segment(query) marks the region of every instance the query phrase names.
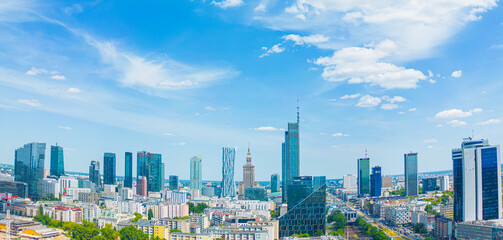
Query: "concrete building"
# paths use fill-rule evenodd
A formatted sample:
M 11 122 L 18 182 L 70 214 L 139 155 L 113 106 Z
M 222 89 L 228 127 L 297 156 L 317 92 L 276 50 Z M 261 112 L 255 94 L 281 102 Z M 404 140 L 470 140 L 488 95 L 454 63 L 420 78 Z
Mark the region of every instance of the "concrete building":
M 357 187 L 357 177 L 355 175 L 349 174 L 347 174 L 343 176 L 343 188 L 348 189 L 352 189 Z

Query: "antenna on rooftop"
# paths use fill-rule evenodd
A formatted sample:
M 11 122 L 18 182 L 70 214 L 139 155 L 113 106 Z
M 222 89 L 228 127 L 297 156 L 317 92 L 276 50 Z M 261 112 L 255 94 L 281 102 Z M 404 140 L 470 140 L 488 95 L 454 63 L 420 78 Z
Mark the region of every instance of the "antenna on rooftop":
M 299 114 L 300 115 L 299 99 L 298 93 L 297 95 L 297 123 L 299 123 L 300 118 Z

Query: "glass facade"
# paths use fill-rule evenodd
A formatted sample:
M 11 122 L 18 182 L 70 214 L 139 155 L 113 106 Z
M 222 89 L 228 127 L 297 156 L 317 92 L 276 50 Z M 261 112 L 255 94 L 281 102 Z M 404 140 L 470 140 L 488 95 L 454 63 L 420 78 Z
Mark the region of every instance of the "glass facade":
M 142 176 L 147 176 L 147 166 L 146 168 L 147 160 L 146 162 L 147 152 L 145 151 L 140 151 L 138 152 L 137 153 L 137 177 Z
M 124 187 L 131 188 L 132 188 L 133 176 L 133 169 L 132 167 L 133 163 L 133 159 L 132 152 L 125 152 L 125 174 Z
M 178 190 L 179 188 L 179 181 L 178 176 L 174 175 L 170 175 L 169 178 L 169 188 L 172 190 Z
M 417 153 L 406 153 L 408 154 L 404 154 L 404 162 L 405 168 L 404 166 L 405 171 L 404 176 L 405 174 L 405 190 L 406 196 L 413 196 L 418 195 L 418 168 Z
M 382 181 L 381 172 L 381 168 L 380 166 L 376 166 L 372 168 L 372 174 L 370 175 L 370 179 L 371 185 L 370 183 L 371 188 L 370 195 L 372 197 L 380 197 L 381 195 Z
M 116 154 L 114 153 L 104 153 L 104 173 L 103 184 L 115 185 L 116 181 Z
M 454 221 L 459 222 L 464 219 L 463 212 L 463 205 L 462 207 L 464 193 L 463 188 L 463 150 L 461 149 L 452 149 L 453 169 L 453 184 L 454 202 L 454 206 L 453 213 Z
M 500 178 L 500 175 L 498 171 L 498 147 L 486 147 L 480 148 L 482 179 L 482 217 L 484 220 L 497 219 L 499 218 L 499 212 L 501 208 L 499 201 L 500 194 L 498 186 L 498 178 Z
M 22 198 L 27 198 L 28 196 L 28 186 L 27 184 L 22 182 L 6 181 L 0 181 L 0 193 L 10 193 L 14 196 L 16 196 Z
M 422 181 L 423 188 L 423 192 L 432 191 L 438 191 L 439 189 L 437 182 L 437 178 L 423 178 Z
M 251 187 L 246 187 L 248 188 L 244 188 L 244 200 L 252 200 L 267 201 L 267 192 L 265 188 Z
M 359 159 L 358 160 L 358 194 L 361 195 L 370 194 L 370 159 L 368 158 L 361 158 Z
M 303 176 L 299 177 L 295 177 L 290 182 L 289 180 L 289 184 L 288 188 L 289 188 L 287 199 L 288 199 L 287 203 L 288 209 L 290 209 L 297 205 L 299 203 L 305 198 L 313 192 L 313 178 L 310 176 Z
M 235 161 L 236 150 L 237 149 L 233 148 L 224 147 L 223 149 L 222 156 L 222 181 L 221 185 L 222 189 L 222 197 L 235 197 L 236 195 L 234 175 L 235 169 L 234 165 Z
M 41 197 L 42 191 L 42 183 L 44 175 L 45 153 L 46 147 L 46 143 L 30 143 L 24 145 L 24 146 L 15 150 L 15 181 L 26 183 L 28 184 L 28 196 L 37 199 Z
M 271 193 L 280 192 L 280 185 L 279 174 L 276 173 L 271 175 Z
M 63 148 L 60 146 L 55 145 L 57 146 L 51 146 L 51 152 L 50 171 L 50 175 L 59 177 L 63 175 L 64 175 L 64 163 Z
M 202 160 L 201 156 L 195 156 L 191 158 L 190 163 L 190 188 L 193 189 L 197 189 L 202 190 Z
M 100 168 L 100 164 L 99 161 L 91 161 L 91 163 L 89 167 L 89 180 L 93 183 L 97 185 L 99 187 L 101 184 Z
M 300 190 L 299 194 L 295 195 L 298 197 L 304 195 L 302 198 L 296 199 L 289 199 L 289 201 L 294 201 L 297 203 L 293 206 L 288 205 L 288 212 L 278 218 L 279 222 L 279 237 L 281 238 L 290 236 L 294 234 L 301 234 L 306 233 L 312 236 L 321 231 L 325 235 L 326 225 L 326 183 L 323 183 L 319 188 L 315 189 L 311 188 L 314 184 L 313 182 L 309 183 L 309 179 L 313 179 L 310 177 L 299 177 L 290 182 L 289 195 L 292 196 L 290 191 L 294 192 L 293 188 Z M 310 193 L 305 191 L 311 189 Z
M 147 190 L 151 192 L 160 192 L 163 188 L 164 187 L 163 170 L 162 158 L 161 154 L 147 153 L 146 160 L 147 186 Z
M 283 183 L 282 196 L 283 202 L 287 202 L 288 194 L 288 182 L 294 178 L 300 175 L 300 166 L 299 143 L 299 120 L 295 123 L 288 123 L 288 131 L 285 132 L 285 141 L 282 145 L 282 174 L 283 178 L 282 185 Z

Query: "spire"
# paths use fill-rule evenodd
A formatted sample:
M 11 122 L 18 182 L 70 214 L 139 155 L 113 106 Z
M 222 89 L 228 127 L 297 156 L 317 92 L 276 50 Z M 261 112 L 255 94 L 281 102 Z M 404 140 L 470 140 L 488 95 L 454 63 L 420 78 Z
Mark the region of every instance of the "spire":
M 250 154 L 250 142 L 248 140 L 248 154 Z
M 297 94 L 297 124 L 299 124 L 299 123 L 300 115 L 299 117 L 300 113 L 299 102 L 299 98 Z
M 252 162 L 250 147 L 250 142 L 248 142 L 248 149 L 247 158 L 246 156 L 247 165 L 251 165 L 251 160 Z

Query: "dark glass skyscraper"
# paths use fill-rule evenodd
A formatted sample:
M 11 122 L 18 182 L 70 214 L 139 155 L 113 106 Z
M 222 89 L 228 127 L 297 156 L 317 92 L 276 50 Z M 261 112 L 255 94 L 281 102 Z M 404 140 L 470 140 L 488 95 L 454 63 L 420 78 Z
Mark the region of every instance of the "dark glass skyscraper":
M 89 167 L 89 180 L 93 183 L 97 185 L 99 187 L 101 184 L 100 169 L 100 165 L 99 161 L 91 161 L 91 163 Z
M 380 197 L 381 195 L 382 181 L 381 172 L 381 168 L 380 166 L 376 166 L 372 168 L 372 173 L 370 176 L 370 185 L 371 189 L 370 194 L 371 197 Z
M 305 177 L 296 177 L 289 182 L 288 212 L 278 218 L 279 222 L 279 237 L 281 238 L 290 236 L 294 234 L 301 234 L 306 233 L 313 237 L 319 232 L 325 234 L 326 220 L 326 183 L 319 182 L 325 178 L 316 178 L 317 183 L 314 182 L 312 177 L 303 176 Z M 313 186 L 321 184 L 317 189 Z
M 170 175 L 169 178 L 169 186 L 170 190 L 178 190 L 179 188 L 179 180 L 178 176 L 174 175 Z
M 279 174 L 276 173 L 271 175 L 271 193 L 280 192 L 280 183 Z
M 103 184 L 115 185 L 116 181 L 116 154 L 114 153 L 104 153 L 104 171 L 103 176 L 104 174 Z
M 51 146 L 51 152 L 50 171 L 50 175 L 59 177 L 63 175 L 64 175 L 64 162 L 63 149 L 61 146 L 57 146 L 57 143 L 56 146 Z
M 417 153 L 406 153 L 408 154 L 404 154 L 404 166 L 405 174 L 404 172 L 405 180 L 405 192 L 406 196 L 413 196 L 418 195 L 418 164 Z
M 234 148 L 225 147 L 223 148 L 222 157 L 222 181 L 221 185 L 222 189 L 222 197 L 235 197 L 236 195 L 235 182 L 234 178 L 235 166 L 235 161 L 236 149 Z
M 146 157 L 147 187 L 148 191 L 153 192 L 157 192 L 161 191 L 164 187 L 163 170 L 162 158 L 161 154 L 149 153 L 147 153 Z
M 460 222 L 479 220 L 489 220 L 502 218 L 502 211 L 500 151 L 498 146 L 490 146 L 487 140 L 473 140 L 469 138 L 463 141 L 460 149 L 452 149 L 454 186 L 454 220 Z
M 423 188 L 423 192 L 434 191 L 440 190 L 439 189 L 437 182 L 437 178 L 423 178 L 422 181 Z
M 146 160 L 147 156 L 147 152 L 145 151 L 141 151 L 137 152 L 137 177 L 142 176 L 147 176 L 147 168 L 146 166 L 147 162 Z
M 132 185 L 133 179 L 133 170 L 132 166 L 133 164 L 133 160 L 132 153 L 130 152 L 125 152 L 125 174 L 124 187 L 131 188 L 132 188 L 133 184 Z
M 368 158 L 361 158 L 359 159 L 358 160 L 358 194 L 361 195 L 370 194 L 370 159 Z
M 300 175 L 300 171 L 299 138 L 299 111 L 297 111 L 297 122 L 293 123 L 288 123 L 288 131 L 285 132 L 285 141 L 282 145 L 282 187 L 282 196 L 283 202 L 288 202 L 288 182 L 294 178 Z
M 42 192 L 42 183 L 44 175 L 45 153 L 46 147 L 46 143 L 29 143 L 15 150 L 15 181 L 26 183 L 28 184 L 28 196 L 37 199 L 41 197 Z

